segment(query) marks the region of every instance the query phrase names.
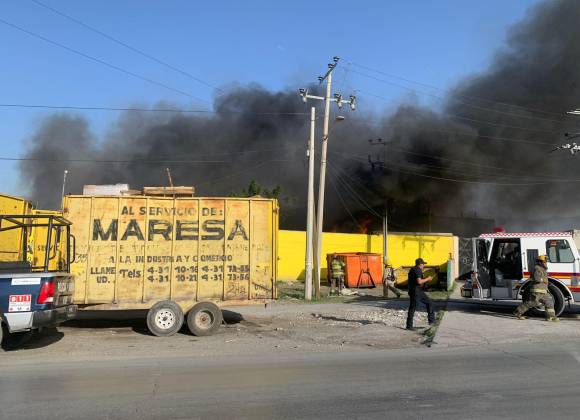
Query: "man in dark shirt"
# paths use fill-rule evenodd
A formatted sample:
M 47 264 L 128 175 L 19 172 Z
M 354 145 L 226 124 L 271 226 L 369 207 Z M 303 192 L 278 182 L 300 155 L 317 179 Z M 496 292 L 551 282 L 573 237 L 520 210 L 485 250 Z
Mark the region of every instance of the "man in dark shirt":
M 422 258 L 415 259 L 415 266 L 410 271 L 408 277 L 408 292 L 410 301 L 409 306 L 406 327 L 407 330 L 417 330 L 413 326 L 414 313 L 419 302 L 423 303 L 426 306 L 428 314 L 428 321 L 431 326 L 435 321 L 434 311 L 432 302 L 420 286 L 432 280 L 432 276 L 424 277 L 423 270 L 426 263 Z

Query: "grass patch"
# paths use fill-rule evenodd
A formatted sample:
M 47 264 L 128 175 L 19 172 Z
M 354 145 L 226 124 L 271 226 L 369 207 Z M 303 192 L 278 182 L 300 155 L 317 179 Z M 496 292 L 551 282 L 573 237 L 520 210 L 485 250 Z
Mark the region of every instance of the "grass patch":
M 452 289 L 448 291 L 443 289 L 433 289 L 426 292 L 429 297 L 433 300 L 442 301 L 448 301 L 452 294 L 453 294 L 457 287 L 457 283 L 454 283 Z
M 304 300 L 304 283 L 300 282 L 277 282 L 278 300 Z
M 321 289 L 320 292 L 321 296 L 320 300 L 316 300 L 313 298 L 310 302 L 304 299 L 304 282 L 279 282 L 277 285 L 278 295 L 278 299 L 284 301 L 291 301 L 303 303 L 344 303 L 358 296 L 346 296 L 338 295 L 329 296 L 329 287 L 325 285 L 321 285 Z
M 392 292 L 389 292 L 389 298 L 382 297 L 382 285 L 374 289 L 363 289 L 359 290 L 365 295 L 339 296 L 329 296 L 330 289 L 324 282 L 321 286 L 321 296 L 320 300 L 305 301 L 304 296 L 304 283 L 300 281 L 281 281 L 277 283 L 278 299 L 282 301 L 298 301 L 306 303 L 337 303 L 348 302 L 355 299 L 362 299 L 366 298 L 371 299 L 396 299 Z M 442 301 L 446 302 L 450 297 L 454 290 L 449 291 L 433 289 L 426 293 L 432 300 L 440 302 Z M 407 298 L 407 292 L 403 290 L 403 299 Z
M 278 300 L 289 302 L 312 303 L 342 303 L 349 302 L 363 298 L 376 299 L 384 299 L 382 296 L 380 297 L 373 296 L 370 291 L 361 290 L 364 294 L 369 293 L 365 296 L 355 295 L 349 296 L 337 295 L 329 296 L 330 291 L 330 287 L 324 284 L 320 284 L 320 300 L 313 299 L 309 301 L 304 299 L 304 283 L 300 282 L 278 282 L 277 286 L 278 290 Z M 381 294 L 383 289 L 377 288 L 376 290 L 381 290 Z M 312 293 L 314 296 L 314 289 Z

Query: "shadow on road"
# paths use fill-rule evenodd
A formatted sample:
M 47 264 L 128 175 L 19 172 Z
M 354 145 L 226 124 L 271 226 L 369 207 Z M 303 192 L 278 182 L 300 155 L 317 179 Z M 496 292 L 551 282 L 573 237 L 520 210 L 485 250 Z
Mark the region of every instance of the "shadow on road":
M 41 331 L 14 333 L 9 336 L 5 336 L 1 344 L 2 349 L 6 351 L 10 351 L 31 350 L 46 347 L 60 341 L 64 336 L 64 334 L 55 328 L 46 328 Z
M 457 298 L 451 298 L 449 299 L 433 299 L 435 310 L 444 308 L 448 312 L 478 313 L 485 316 L 491 316 L 503 318 L 513 318 L 513 310 L 522 302 L 516 301 L 482 301 Z M 350 299 L 346 300 L 341 303 L 376 308 L 402 310 L 408 310 L 409 301 L 407 297 L 399 299 L 392 298 L 388 299 L 381 296 L 354 296 Z M 575 304 L 566 307 L 565 311 L 561 314 L 560 318 L 564 320 L 576 321 L 580 321 L 580 305 Z M 424 310 L 423 305 L 419 305 L 418 311 Z
M 133 332 L 144 335 L 152 335 L 148 329 L 146 320 L 147 310 L 142 310 L 120 311 L 116 310 L 114 311 L 80 311 L 75 319 L 67 322 L 62 325 L 70 328 L 91 329 L 123 329 L 130 328 Z M 245 320 L 240 313 L 229 310 L 222 310 L 224 321 L 227 325 L 237 324 Z M 185 321 L 180 333 L 190 334 Z
M 383 324 L 383 322 L 379 322 L 375 321 L 360 319 L 348 319 L 343 317 L 318 315 L 312 314 L 312 315 L 317 317 L 319 319 L 327 321 L 333 321 L 349 323 L 364 325 L 377 324 Z
M 521 302 L 517 301 L 482 301 L 458 299 L 454 298 L 447 301 L 447 312 L 454 312 L 477 313 L 486 316 L 491 316 L 503 318 L 513 318 L 513 312 L 515 309 Z M 561 319 L 573 321 L 580 321 L 580 305 L 573 304 L 566 307 L 564 311 L 560 316 Z M 529 314 L 527 314 L 532 318 L 536 318 Z

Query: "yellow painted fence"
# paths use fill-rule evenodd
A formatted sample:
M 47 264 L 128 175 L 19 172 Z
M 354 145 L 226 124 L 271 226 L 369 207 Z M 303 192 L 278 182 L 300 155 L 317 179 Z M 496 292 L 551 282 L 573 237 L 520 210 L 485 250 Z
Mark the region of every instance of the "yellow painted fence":
M 387 243 L 389 258 L 392 265 L 396 268 L 403 266 L 413 266 L 416 258 L 420 257 L 427 261 L 428 265 L 441 265 L 446 264 L 450 257 L 457 259 L 457 238 L 450 234 L 416 233 L 394 233 L 388 235 Z M 306 235 L 304 231 L 279 230 L 278 280 L 292 281 L 304 279 L 305 251 Z M 325 232 L 323 236 L 322 251 L 322 278 L 326 278 L 326 254 L 341 252 L 367 252 L 383 254 L 383 239 L 381 235 L 331 233 Z

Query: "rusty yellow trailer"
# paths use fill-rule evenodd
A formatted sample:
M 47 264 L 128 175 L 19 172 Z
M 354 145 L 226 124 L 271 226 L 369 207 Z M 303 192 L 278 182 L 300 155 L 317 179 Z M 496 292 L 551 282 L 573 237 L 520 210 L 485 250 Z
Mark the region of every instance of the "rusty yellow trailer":
M 222 319 L 219 306 L 265 301 L 276 298 L 278 207 L 277 200 L 258 198 L 179 198 L 144 196 L 89 196 L 71 195 L 64 198 L 64 217 L 72 222 L 72 233 L 75 238 L 75 258 L 70 268 L 75 276 L 75 303 L 91 309 L 148 309 L 147 323 L 153 333 L 160 336 L 170 335 L 179 330 L 186 315 L 188 328 L 196 335 L 208 335 L 217 329 Z
M 23 258 L 23 250 L 21 244 L 23 232 L 21 229 L 16 229 L 11 231 L 7 231 L 3 233 L 2 241 L 0 241 L 0 262 L 10 262 L 21 261 Z M 5 215 L 29 215 L 34 211 L 31 203 L 24 199 L 8 195 L 0 194 L 0 214 Z

